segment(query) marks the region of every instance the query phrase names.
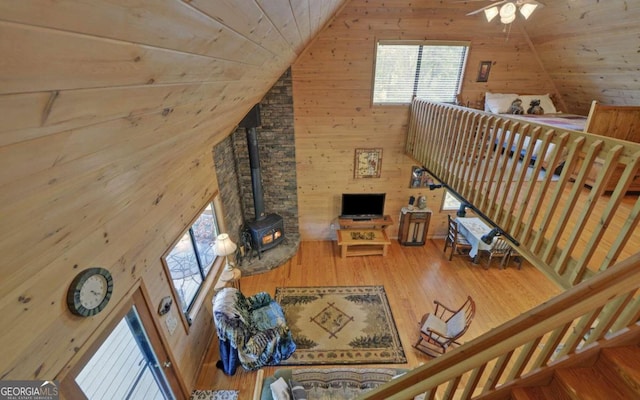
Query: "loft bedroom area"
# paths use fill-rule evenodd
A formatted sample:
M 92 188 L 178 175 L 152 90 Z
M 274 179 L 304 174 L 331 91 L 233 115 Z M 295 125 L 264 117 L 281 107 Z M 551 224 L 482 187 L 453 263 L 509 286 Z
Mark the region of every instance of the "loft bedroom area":
M 604 112 L 594 103 L 584 133 L 548 124 L 539 124 L 537 119 L 523 121 L 507 115 L 498 116 L 468 108 L 428 102 L 416 99 L 413 103 L 406 150 L 430 172 L 486 218 L 518 247 L 518 251 L 552 276 L 565 287 L 570 287 L 597 272 L 605 270 L 618 261 L 623 252 L 628 256 L 634 253 L 634 245 L 627 240 L 634 235 L 638 220 L 638 197 L 632 190 L 638 179 L 638 153 L 640 145 L 626 140 L 616 140 L 613 132 L 625 131 L 623 135 L 628 136 L 640 122 L 640 107 L 606 107 Z M 607 127 L 611 135 L 596 135 L 588 132 L 596 126 Z M 619 121 L 627 122 L 626 128 L 621 128 Z M 536 150 L 542 156 L 534 159 Z M 608 246 L 597 246 L 604 241 Z

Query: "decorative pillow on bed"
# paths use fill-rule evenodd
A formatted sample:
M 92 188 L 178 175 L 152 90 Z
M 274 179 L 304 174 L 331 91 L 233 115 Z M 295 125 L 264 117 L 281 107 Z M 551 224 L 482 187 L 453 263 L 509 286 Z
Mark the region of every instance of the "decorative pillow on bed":
M 519 97 L 517 93 L 510 94 L 496 93 L 486 92 L 485 97 L 485 111 L 497 114 L 501 114 L 508 113 L 511 105 L 514 100 Z
M 512 103 L 516 98 L 520 98 L 524 109 L 527 110 L 530 106 L 531 100 L 540 100 L 540 105 L 544 110 L 544 114 L 550 114 L 558 112 L 549 94 L 527 95 L 512 94 L 510 93 L 506 94 L 486 92 L 485 97 L 485 111 L 497 114 L 504 114 L 509 113 L 509 110 Z
M 549 94 L 543 94 L 541 95 L 521 95 L 520 98 L 522 99 L 525 110 L 529 108 L 532 100 L 540 100 L 540 107 L 544 108 L 544 113 L 547 114 L 557 113 L 558 112 L 552 100 L 551 99 Z

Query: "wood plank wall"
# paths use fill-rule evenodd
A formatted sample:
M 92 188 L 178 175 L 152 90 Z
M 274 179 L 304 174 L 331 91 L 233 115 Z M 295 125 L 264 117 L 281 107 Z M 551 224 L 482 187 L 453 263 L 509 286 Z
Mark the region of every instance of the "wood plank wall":
M 562 97 L 568 112 L 586 115 L 593 99 L 604 104 L 621 105 L 640 105 L 640 45 L 638 39 L 638 21 L 640 21 L 640 1 L 618 0 L 597 1 L 591 0 L 573 0 L 571 1 L 545 1 L 546 6 L 535 13 L 526 29 L 541 60 Z
M 261 98 L 344 1 L 286 1 L 125 0 L 89 1 L 0 1 L 0 241 L 0 347 L 0 379 L 60 379 L 75 354 L 82 353 L 140 281 L 148 290 L 154 310 L 162 297 L 172 294 L 159 259 L 218 189 L 211 148 L 231 132 L 243 116 Z M 80 319 L 69 314 L 65 302 L 67 288 L 78 271 L 94 266 L 109 268 L 114 277 L 114 295 L 108 307 L 95 317 Z M 157 319 L 186 385 L 191 386 L 213 330 L 209 311 L 200 313 L 188 334 L 181 327 L 170 337 L 162 319 Z
M 471 41 L 471 46 L 462 89 L 463 102 L 475 107 L 485 91 L 527 93 L 554 93 L 554 87 L 545 70 L 535 61 L 536 56 L 521 28 L 513 27 L 508 36 L 499 23 L 488 24 L 482 15 L 466 16 L 476 5 L 437 1 L 410 2 L 399 0 L 352 0 L 333 22 L 299 58 L 293 67 L 295 124 L 301 236 L 303 240 L 325 240 L 334 236 L 332 228 L 340 211 L 340 195 L 344 192 L 387 192 L 386 213 L 391 215 L 397 224 L 389 229 L 390 236 L 396 237 L 400 211 L 410 196 L 426 195 L 428 205 L 435 213 L 431 221 L 429 236 L 442 236 L 446 230 L 446 214 L 439 212 L 444 190 L 409 189 L 411 166 L 415 164 L 404 152 L 404 142 L 407 130 L 408 106 L 371 106 L 372 81 L 376 39 L 426 39 Z M 354 148 L 379 147 L 383 149 L 382 174 L 379 179 L 353 179 Z M 480 61 L 493 61 L 488 83 L 477 83 L 476 79 Z
M 0 1 L 0 250 L 4 256 L 0 266 L 0 379 L 50 378 L 60 373 L 76 353 L 81 353 L 138 281 L 144 282 L 154 303 L 170 292 L 158 259 L 217 188 L 210 148 L 225 137 L 303 50 L 344 1 L 125 0 L 83 1 Z M 499 24 L 486 24 L 481 16 L 465 17 L 476 5 L 444 1 L 353 0 L 337 20 L 307 49 L 293 68 L 301 226 L 304 240 L 330 239 L 330 226 L 339 211 L 339 194 L 346 191 L 382 191 L 388 193 L 387 213 L 396 217 L 409 196 L 421 193 L 407 188 L 412 161 L 402 153 L 409 107 L 370 107 L 374 40 L 391 38 L 471 40 L 472 46 L 463 87 L 463 101 L 475 106 L 484 91 L 555 92 L 552 76 L 574 113 L 593 99 L 627 104 L 637 98 L 637 41 L 630 37 L 639 15 L 637 2 L 579 0 L 551 2 L 525 26 L 531 40 L 515 27 L 507 38 Z M 65 291 L 78 270 L 97 265 L 109 268 L 115 276 L 115 296 L 107 309 L 96 317 L 83 320 L 71 317 L 64 306 Z M 202 314 L 189 335 L 180 330 L 168 340 L 187 385 L 192 381 L 210 330 L 209 315 Z M 353 152 L 356 147 L 383 147 L 384 153 L 381 179 L 353 180 Z M 479 60 L 494 62 L 488 83 L 475 83 Z M 427 193 L 429 206 L 438 210 L 442 190 Z M 432 235 L 445 226 L 442 213 L 432 220 Z M 561 17 L 551 19 L 554 8 L 561 8 Z M 542 69 L 536 57 L 548 65 Z

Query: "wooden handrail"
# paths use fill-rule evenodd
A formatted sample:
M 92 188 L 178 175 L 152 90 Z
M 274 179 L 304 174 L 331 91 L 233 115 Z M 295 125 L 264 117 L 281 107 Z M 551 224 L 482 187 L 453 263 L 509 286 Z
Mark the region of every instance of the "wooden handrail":
M 635 179 L 640 167 L 640 144 L 498 116 L 457 106 L 435 103 L 416 99 L 413 103 L 406 146 L 406 151 L 437 179 L 461 197 L 520 244 L 519 253 L 568 290 L 551 300 L 381 387 L 362 395 L 361 399 L 408 399 L 425 392 L 427 399 L 435 398 L 435 392 L 450 400 L 463 381 L 462 399 L 470 399 L 480 388 L 483 394 L 495 393 L 495 388 L 511 382 L 566 355 L 572 355 L 589 345 L 635 324 L 640 318 L 640 252 L 624 248 L 640 221 L 640 197 L 632 207 L 623 207 L 623 197 Z M 554 180 L 549 172 L 541 181 L 537 178 L 543 169 L 557 166 L 564 162 L 562 173 Z M 600 169 L 589 190 L 583 187 L 596 159 Z M 606 239 L 609 232 L 607 254 L 595 254 L 596 244 Z M 608 229 L 615 219 L 619 220 L 617 231 Z M 608 198 L 602 196 L 612 183 L 614 188 Z M 604 201 L 606 206 L 595 209 L 596 201 Z M 624 249 L 628 258 L 618 261 Z M 522 155 L 520 164 L 512 155 Z M 534 161 L 535 147 L 539 158 Z
M 532 343 L 538 343 L 543 336 L 561 327 L 568 327 L 570 323 L 623 297 L 633 293 L 640 287 L 640 252 L 592 278 L 573 287 L 547 302 L 426 364 L 411 371 L 387 384 L 362 395 L 360 399 L 408 399 L 437 387 L 445 383 L 458 380 L 463 374 L 485 366 L 490 362 L 506 354 L 512 354 L 514 350 Z M 622 322 L 624 326 L 635 323 L 633 319 Z M 638 305 L 636 301 L 636 309 L 631 318 L 637 317 Z
M 623 253 L 626 257 L 636 251 L 624 247 L 640 221 L 640 197 L 632 207 L 623 201 L 628 188 L 638 183 L 637 175 L 640 168 L 640 144 L 603 136 L 492 114 L 453 105 L 413 99 L 405 151 L 446 187 L 470 204 L 491 224 L 499 227 L 527 259 L 563 287 L 567 288 L 614 264 Z M 597 244 L 603 241 L 612 243 L 607 252 L 598 248 Z M 558 165 L 563 165 L 561 174 L 555 177 L 551 172 Z M 614 230 L 615 223 L 623 225 L 621 230 Z

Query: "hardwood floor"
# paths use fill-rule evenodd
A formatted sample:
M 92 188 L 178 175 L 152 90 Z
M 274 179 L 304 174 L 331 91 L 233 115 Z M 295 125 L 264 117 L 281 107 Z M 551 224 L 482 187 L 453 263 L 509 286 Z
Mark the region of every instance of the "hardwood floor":
M 408 361 L 404 364 L 392 365 L 399 368 L 413 368 L 431 359 L 412 347 L 418 337 L 418 322 L 424 313 L 433 311 L 435 299 L 452 306 L 460 306 L 469 294 L 477 303 L 476 317 L 462 341 L 468 341 L 560 293 L 561 289 L 525 261 L 520 271 L 513 266 L 504 270 L 498 269 L 498 262 L 494 261 L 490 269 L 486 270 L 480 265 L 473 265 L 467 256 L 454 256 L 450 263 L 442 251 L 444 240 L 428 240 L 425 246 L 411 247 L 402 246 L 393 239 L 386 256 L 369 256 L 340 258 L 336 242 L 302 242 L 298 253 L 287 263 L 266 273 L 242 278 L 241 283 L 242 292 L 250 296 L 262 290 L 274 295 L 276 287 L 351 285 L 384 285 Z M 218 356 L 217 337 L 212 340 L 194 389 L 234 389 L 240 391 L 240 399 L 252 399 L 256 375 L 256 371 L 246 371 L 240 367 L 234 376 L 227 376 L 215 367 Z M 269 377 L 277 367 L 266 367 L 264 373 Z M 377 367 L 392 366 L 378 364 Z

